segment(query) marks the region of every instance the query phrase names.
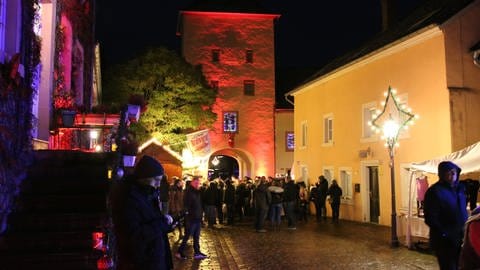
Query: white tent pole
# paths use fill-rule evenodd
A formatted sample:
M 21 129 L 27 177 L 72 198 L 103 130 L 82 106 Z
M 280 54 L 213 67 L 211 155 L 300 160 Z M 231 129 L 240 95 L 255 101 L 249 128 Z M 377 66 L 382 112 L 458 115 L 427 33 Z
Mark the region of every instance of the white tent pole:
M 406 244 L 409 249 L 411 249 L 412 248 L 411 243 L 411 227 L 412 207 L 412 184 L 413 176 L 415 175 L 415 171 L 410 171 L 409 191 L 408 211 L 407 214 L 407 225 L 406 240 Z

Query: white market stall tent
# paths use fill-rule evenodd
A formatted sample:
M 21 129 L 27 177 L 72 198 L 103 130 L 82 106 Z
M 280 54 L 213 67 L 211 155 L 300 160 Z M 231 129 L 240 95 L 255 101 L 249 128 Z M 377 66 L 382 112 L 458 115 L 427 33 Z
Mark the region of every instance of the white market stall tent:
M 465 174 L 480 171 L 480 142 L 471 145 L 458 151 L 451 153 L 447 155 L 432 159 L 420 162 L 412 163 L 409 169 L 436 174 L 437 172 L 438 164 L 443 161 L 451 161 L 458 165 L 462 169 L 461 174 Z
M 408 169 L 410 171 L 409 196 L 409 200 L 407 220 L 406 245 L 410 248 L 412 247 L 411 238 L 412 234 L 411 233 L 412 207 L 412 183 L 415 173 L 426 173 L 437 174 L 438 164 L 443 161 L 450 161 L 458 165 L 462 170 L 460 175 L 480 171 L 480 142 L 473 144 L 458 151 L 442 156 L 420 162 L 411 163 Z

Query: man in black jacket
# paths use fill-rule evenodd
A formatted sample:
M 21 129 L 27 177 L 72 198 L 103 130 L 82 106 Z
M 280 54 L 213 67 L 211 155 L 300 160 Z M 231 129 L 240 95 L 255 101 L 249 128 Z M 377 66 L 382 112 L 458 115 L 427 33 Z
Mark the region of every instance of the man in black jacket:
M 170 216 L 162 214 L 159 208 L 159 201 L 158 190 L 164 174 L 164 170 L 161 164 L 153 158 L 149 156 L 143 156 L 136 166 L 134 173 L 131 177 L 118 184 L 112 196 L 112 215 L 117 242 L 118 254 L 118 269 L 150 269 L 160 270 L 173 268 L 170 246 L 168 240 L 167 233 L 171 231 L 173 221 Z
M 185 234 L 179 247 L 175 257 L 182 260 L 187 259 L 184 252 L 188 239 L 193 235 L 193 239 L 194 259 L 204 259 L 208 257 L 200 251 L 200 245 L 199 240 L 200 236 L 202 215 L 203 211 L 202 206 L 202 202 L 200 190 L 200 177 L 194 177 L 187 188 L 184 195 L 184 207 L 186 212 L 185 223 Z
M 465 190 L 464 186 L 459 181 L 459 177 L 461 170 L 456 164 L 445 160 L 438 165 L 438 171 L 439 181 L 428 188 L 425 195 L 425 202 L 424 209 L 425 223 L 430 227 L 430 243 L 431 247 L 434 251 L 441 270 L 450 270 L 458 269 L 458 263 L 464 231 L 464 225 L 467 218 Z

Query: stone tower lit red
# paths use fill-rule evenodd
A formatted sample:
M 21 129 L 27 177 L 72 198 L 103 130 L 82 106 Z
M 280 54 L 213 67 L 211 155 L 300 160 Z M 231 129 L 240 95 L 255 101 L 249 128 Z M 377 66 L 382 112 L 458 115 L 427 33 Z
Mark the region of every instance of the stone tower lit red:
M 206 170 L 211 167 L 212 158 L 216 156 L 228 156 L 238 161 L 238 176 L 274 175 L 275 165 L 274 141 L 275 128 L 274 124 L 275 102 L 275 61 L 274 38 L 274 24 L 279 15 L 268 13 L 257 6 L 253 0 L 245 1 L 208 0 L 199 1 L 189 8 L 180 12 L 178 33 L 182 39 L 182 53 L 184 58 L 193 65 L 200 65 L 207 80 L 212 86 L 218 88 L 218 95 L 213 110 L 217 113 L 218 119 L 209 133 L 211 151 L 206 157 L 202 170 Z

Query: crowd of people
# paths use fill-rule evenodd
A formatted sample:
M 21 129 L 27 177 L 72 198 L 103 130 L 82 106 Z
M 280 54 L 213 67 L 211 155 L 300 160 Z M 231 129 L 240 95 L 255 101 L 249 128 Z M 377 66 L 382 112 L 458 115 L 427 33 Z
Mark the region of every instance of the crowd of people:
M 167 234 L 178 230 L 179 247 L 173 255 L 180 260 L 187 259 L 185 251 L 188 240 L 193 237 L 193 258 L 204 259 L 209 256 L 201 252 L 199 239 L 202 227 L 215 228 L 216 224 L 234 225 L 248 217 L 254 221 L 254 230 L 259 233 L 267 232 L 265 224 L 269 223 L 272 230 L 278 230 L 284 222 L 288 230 L 296 230 L 296 222 L 307 222 L 310 215 L 310 202 L 314 205 L 316 221 L 323 222 L 327 220 L 327 200 L 331 206 L 332 222 L 338 224 L 342 190 L 334 179 L 328 185 L 328 181 L 323 175 L 309 188 L 304 182 L 296 182 L 289 176 L 278 178 L 260 176 L 253 179 L 246 177 L 239 179 L 228 177 L 209 178 L 202 182 L 202 177 L 173 177 L 169 182 L 161 164 L 150 156 L 143 156 L 136 166 L 134 172 L 118 185 L 111 195 L 112 215 L 117 242 L 118 254 L 118 269 L 173 269 L 172 252 Z M 480 227 L 480 208 L 475 209 L 469 219 L 465 208 L 466 202 L 464 191 L 458 180 L 461 169 L 451 162 L 441 162 L 438 169 L 439 181 L 430 187 L 425 194 L 425 221 L 430 228 L 430 241 L 441 269 L 479 269 L 480 265 Z
M 340 200 L 343 192 L 334 179 L 329 187 L 328 182 L 324 176 L 319 176 L 319 181 L 309 188 L 302 182 L 296 182 L 288 176 L 277 178 L 261 176 L 252 179 L 247 176 L 242 179 L 230 177 L 217 177 L 204 180 L 198 187 L 202 212 L 201 224 L 209 228 L 214 228 L 217 224 L 228 225 L 233 225 L 238 222 L 243 222 L 245 218 L 254 219 L 254 227 L 257 232 L 266 232 L 265 223 L 270 223 L 272 229 L 278 229 L 284 219 L 288 229 L 295 230 L 297 221 L 307 222 L 310 214 L 310 202 L 315 206 L 317 221 L 326 221 L 326 202 L 328 197 L 332 211 L 332 222 L 338 223 Z M 168 213 L 176 219 L 183 214 L 183 186 L 190 181 L 189 177 L 180 178 L 174 177 L 171 185 L 160 185 L 160 200 L 162 209 L 168 209 Z M 179 228 L 179 238 L 183 235 Z

